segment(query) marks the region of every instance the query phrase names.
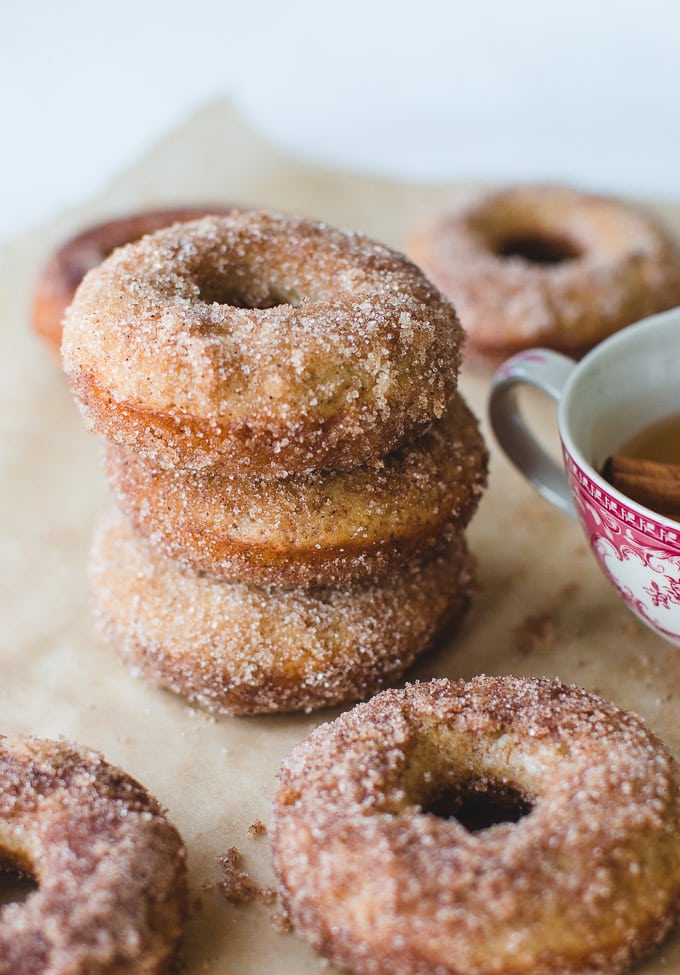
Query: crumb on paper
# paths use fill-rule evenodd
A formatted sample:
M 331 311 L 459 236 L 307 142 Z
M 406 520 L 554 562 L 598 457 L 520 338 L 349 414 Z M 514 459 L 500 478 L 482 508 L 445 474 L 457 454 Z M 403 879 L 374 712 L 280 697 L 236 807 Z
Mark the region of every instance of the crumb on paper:
M 280 934 L 287 934 L 291 932 L 293 927 L 289 914 L 284 910 L 272 913 L 270 917 L 271 924 L 275 931 Z
M 267 831 L 266 825 L 262 821 L 258 819 L 249 826 L 247 832 L 249 837 L 256 838 L 265 835 Z
M 529 654 L 535 651 L 548 649 L 554 645 L 555 639 L 555 624 L 552 615 L 548 613 L 541 613 L 527 616 L 524 621 L 513 629 L 513 634 L 516 648 L 520 653 Z
M 269 905 L 274 904 L 278 896 L 277 891 L 271 887 L 261 887 L 252 879 L 246 870 L 242 869 L 243 859 L 242 855 L 236 847 L 231 847 L 223 854 L 217 857 L 217 861 L 222 869 L 223 879 L 207 886 L 217 888 L 228 902 L 234 904 L 244 904 L 256 901 Z
M 221 854 L 217 857 L 218 864 L 225 870 L 233 868 L 240 864 L 242 862 L 243 858 L 241 853 L 237 847 L 230 847 L 225 853 Z

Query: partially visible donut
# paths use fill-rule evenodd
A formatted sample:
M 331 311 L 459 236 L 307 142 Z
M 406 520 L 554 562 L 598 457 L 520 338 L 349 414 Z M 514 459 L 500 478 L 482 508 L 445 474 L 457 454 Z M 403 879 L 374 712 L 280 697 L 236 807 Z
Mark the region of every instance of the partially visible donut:
M 281 589 L 218 582 L 183 568 L 149 549 L 119 512 L 113 512 L 101 526 L 93 545 L 91 579 L 94 606 L 103 634 L 122 659 L 152 682 L 181 694 L 211 712 L 243 714 L 312 709 L 363 698 L 399 678 L 415 659 L 461 617 L 467 607 L 471 585 L 471 565 L 462 535 L 453 539 L 447 551 L 427 561 L 416 562 L 380 582 L 339 588 Z
M 377 467 L 361 467 L 349 472 L 293 475 L 286 479 L 238 478 L 224 465 L 200 472 L 163 470 L 146 462 L 130 449 L 106 446 L 106 472 L 116 499 L 137 530 L 170 557 L 226 580 L 277 585 L 346 585 L 353 580 L 379 577 L 425 552 L 442 547 L 465 528 L 478 503 L 486 477 L 486 450 L 476 420 L 461 397 L 456 394 L 445 416 L 413 444 L 387 456 Z
M 560 186 L 517 186 L 478 194 L 445 211 L 413 236 L 408 249 L 413 258 L 455 304 L 468 335 L 469 351 L 495 359 L 536 344 L 578 356 L 619 328 L 680 303 L 680 247 L 654 217 L 625 202 Z
M 462 335 L 453 307 L 407 258 L 361 236 L 302 219 L 251 210 L 174 226 L 118 250 L 85 277 L 66 316 L 63 350 L 64 367 L 88 426 L 112 442 L 131 447 L 165 467 L 203 468 L 221 460 L 243 473 L 283 474 L 310 469 L 349 469 L 377 459 L 415 436 L 443 413 L 455 388 Z
M 165 972 L 183 929 L 187 906 L 185 851 L 178 833 L 146 790 L 126 773 L 106 763 L 97 753 L 60 741 L 17 736 L 0 736 L 0 863 L 31 874 L 39 887 L 22 903 L 9 903 L 0 910 L 0 975 L 130 975 L 155 975 Z
M 664 937 L 677 919 L 680 906 L 680 769 L 640 718 L 581 690 L 545 679 L 480 676 L 468 683 L 439 680 L 387 691 L 318 728 L 297 747 L 281 770 L 271 832 L 276 870 L 283 886 L 286 907 L 297 929 L 333 964 L 360 975 L 557 975 L 618 973 Z
M 145 211 L 98 223 L 66 241 L 58 248 L 41 271 L 36 285 L 32 308 L 32 323 L 35 331 L 58 356 L 61 346 L 63 317 L 85 273 L 102 262 L 116 248 L 176 222 L 193 220 L 211 213 L 224 213 L 226 208 L 220 207 L 183 207 Z

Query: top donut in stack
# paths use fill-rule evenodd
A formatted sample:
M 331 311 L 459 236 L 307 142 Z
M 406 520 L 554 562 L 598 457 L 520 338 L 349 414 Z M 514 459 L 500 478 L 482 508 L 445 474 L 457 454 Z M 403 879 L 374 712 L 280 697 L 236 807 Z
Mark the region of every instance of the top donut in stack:
M 476 507 L 486 477 L 486 450 L 475 420 L 456 388 L 463 334 L 453 307 L 408 259 L 360 235 L 270 212 L 233 212 L 167 228 L 119 250 L 85 278 L 66 317 L 62 357 L 74 394 L 89 427 L 105 438 L 107 472 L 119 505 L 156 552 L 224 584 L 288 587 L 349 587 L 387 580 L 388 574 L 443 551 L 450 542 L 465 561 L 463 532 Z
M 67 317 L 64 366 L 88 425 L 114 443 L 129 445 L 161 466 L 200 469 L 222 460 L 243 474 L 280 475 L 311 470 L 347 470 L 378 459 L 413 438 L 442 415 L 455 390 L 462 340 L 461 329 L 451 305 L 406 258 L 357 234 L 348 233 L 309 221 L 255 212 L 208 218 L 163 230 L 119 251 L 84 280 Z

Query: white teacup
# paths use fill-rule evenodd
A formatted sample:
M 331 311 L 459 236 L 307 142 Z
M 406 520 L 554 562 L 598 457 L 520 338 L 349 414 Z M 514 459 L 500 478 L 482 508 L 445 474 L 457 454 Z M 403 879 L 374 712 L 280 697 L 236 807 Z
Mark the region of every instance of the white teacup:
M 652 511 L 616 490 L 600 473 L 607 458 L 640 430 L 667 416 L 680 413 L 680 307 L 625 328 L 600 344 L 578 363 L 558 353 L 538 348 L 519 353 L 504 363 L 495 374 L 489 402 L 490 419 L 496 438 L 511 460 L 547 499 L 570 516 L 578 517 L 601 568 L 630 607 L 648 625 L 667 640 L 680 645 L 680 523 Z M 530 385 L 545 391 L 558 402 L 558 425 L 564 462 L 564 469 L 546 451 L 524 422 L 517 394 L 520 385 Z

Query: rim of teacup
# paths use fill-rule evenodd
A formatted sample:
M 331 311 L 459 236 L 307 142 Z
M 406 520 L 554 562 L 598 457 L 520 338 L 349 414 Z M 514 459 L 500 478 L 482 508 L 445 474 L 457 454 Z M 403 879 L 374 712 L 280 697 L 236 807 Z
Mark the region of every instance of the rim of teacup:
M 594 368 L 596 363 L 617 347 L 638 341 L 645 332 L 667 327 L 674 319 L 678 328 L 678 342 L 680 347 L 680 305 L 666 311 L 649 317 L 628 326 L 611 335 L 588 352 L 577 364 L 566 383 L 559 400 L 557 417 L 559 434 L 563 448 L 594 484 L 624 507 L 641 514 L 648 520 L 654 521 L 668 530 L 680 533 L 680 522 L 659 513 L 639 503 L 616 488 L 594 467 L 574 441 L 569 428 L 568 412 L 575 389 L 587 379 L 588 372 Z

